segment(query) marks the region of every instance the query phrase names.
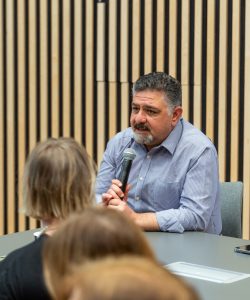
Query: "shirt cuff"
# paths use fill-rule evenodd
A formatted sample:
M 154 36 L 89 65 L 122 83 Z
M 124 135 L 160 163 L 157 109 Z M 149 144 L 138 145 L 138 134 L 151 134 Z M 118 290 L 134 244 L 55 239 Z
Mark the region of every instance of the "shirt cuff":
M 159 225 L 160 230 L 163 231 L 174 232 L 179 233 L 183 233 L 185 229 L 184 228 L 177 218 L 176 215 L 176 214 L 173 209 L 170 209 L 168 210 L 156 212 L 156 218 Z

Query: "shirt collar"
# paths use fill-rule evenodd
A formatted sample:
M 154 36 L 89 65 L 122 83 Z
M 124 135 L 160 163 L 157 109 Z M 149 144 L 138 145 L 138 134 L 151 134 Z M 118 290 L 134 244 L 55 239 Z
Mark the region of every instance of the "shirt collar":
M 183 119 L 181 118 L 178 122 L 176 126 L 174 128 L 170 133 L 168 137 L 162 142 L 161 146 L 162 146 L 165 148 L 173 155 L 174 152 L 181 137 L 183 129 Z
M 164 147 L 167 150 L 173 155 L 174 152 L 181 137 L 183 129 L 183 118 L 181 118 L 176 125 L 169 135 L 160 145 L 155 147 L 156 148 Z M 133 136 L 133 132 L 131 127 L 131 145 L 134 141 L 137 144 L 134 139 Z M 142 146 L 145 147 L 143 145 L 138 144 L 141 148 Z

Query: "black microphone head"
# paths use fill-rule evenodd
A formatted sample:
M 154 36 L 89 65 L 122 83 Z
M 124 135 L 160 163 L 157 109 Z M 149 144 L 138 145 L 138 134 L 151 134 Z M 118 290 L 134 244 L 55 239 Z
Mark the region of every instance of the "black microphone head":
M 123 154 L 123 158 L 128 160 L 132 160 L 136 157 L 136 153 L 134 149 L 130 148 L 128 148 L 124 150 Z

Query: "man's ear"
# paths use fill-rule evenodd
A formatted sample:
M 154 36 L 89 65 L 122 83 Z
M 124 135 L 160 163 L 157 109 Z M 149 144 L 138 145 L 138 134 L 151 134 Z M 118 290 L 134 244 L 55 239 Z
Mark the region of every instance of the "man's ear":
M 174 109 L 172 119 L 172 125 L 175 126 L 181 117 L 182 115 L 183 110 L 181 106 L 176 106 Z

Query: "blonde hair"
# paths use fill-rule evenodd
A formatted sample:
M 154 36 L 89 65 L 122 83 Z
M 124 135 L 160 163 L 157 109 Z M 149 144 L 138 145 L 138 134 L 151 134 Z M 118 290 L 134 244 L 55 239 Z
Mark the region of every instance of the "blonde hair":
M 70 213 L 80 211 L 93 204 L 94 200 L 94 193 L 93 189 L 94 185 L 95 171 L 93 162 L 89 157 L 84 147 L 71 138 L 51 138 L 38 144 L 31 152 L 25 166 L 23 182 L 23 188 L 24 210 L 27 215 L 37 219 L 48 219 L 52 218 L 63 219 L 67 217 Z
M 58 289 L 60 289 L 60 282 L 63 277 L 71 273 L 78 265 L 90 260 L 95 260 L 110 255 L 119 256 L 127 254 L 144 256 L 156 262 L 154 255 L 141 229 L 120 212 L 115 211 L 105 208 L 96 207 L 85 210 L 82 214 L 72 216 L 66 221 L 60 227 L 45 243 L 43 251 L 43 257 L 45 280 L 48 288 L 52 295 L 56 294 Z M 58 249 L 64 249 L 59 252 Z
M 111 257 L 79 266 L 71 276 L 66 278 L 62 282 L 60 292 L 57 300 L 94 300 L 98 299 L 107 300 L 153 300 L 198 300 L 199 298 L 193 288 L 179 278 L 172 274 L 166 269 L 147 259 L 134 256 L 126 256 L 119 258 Z

